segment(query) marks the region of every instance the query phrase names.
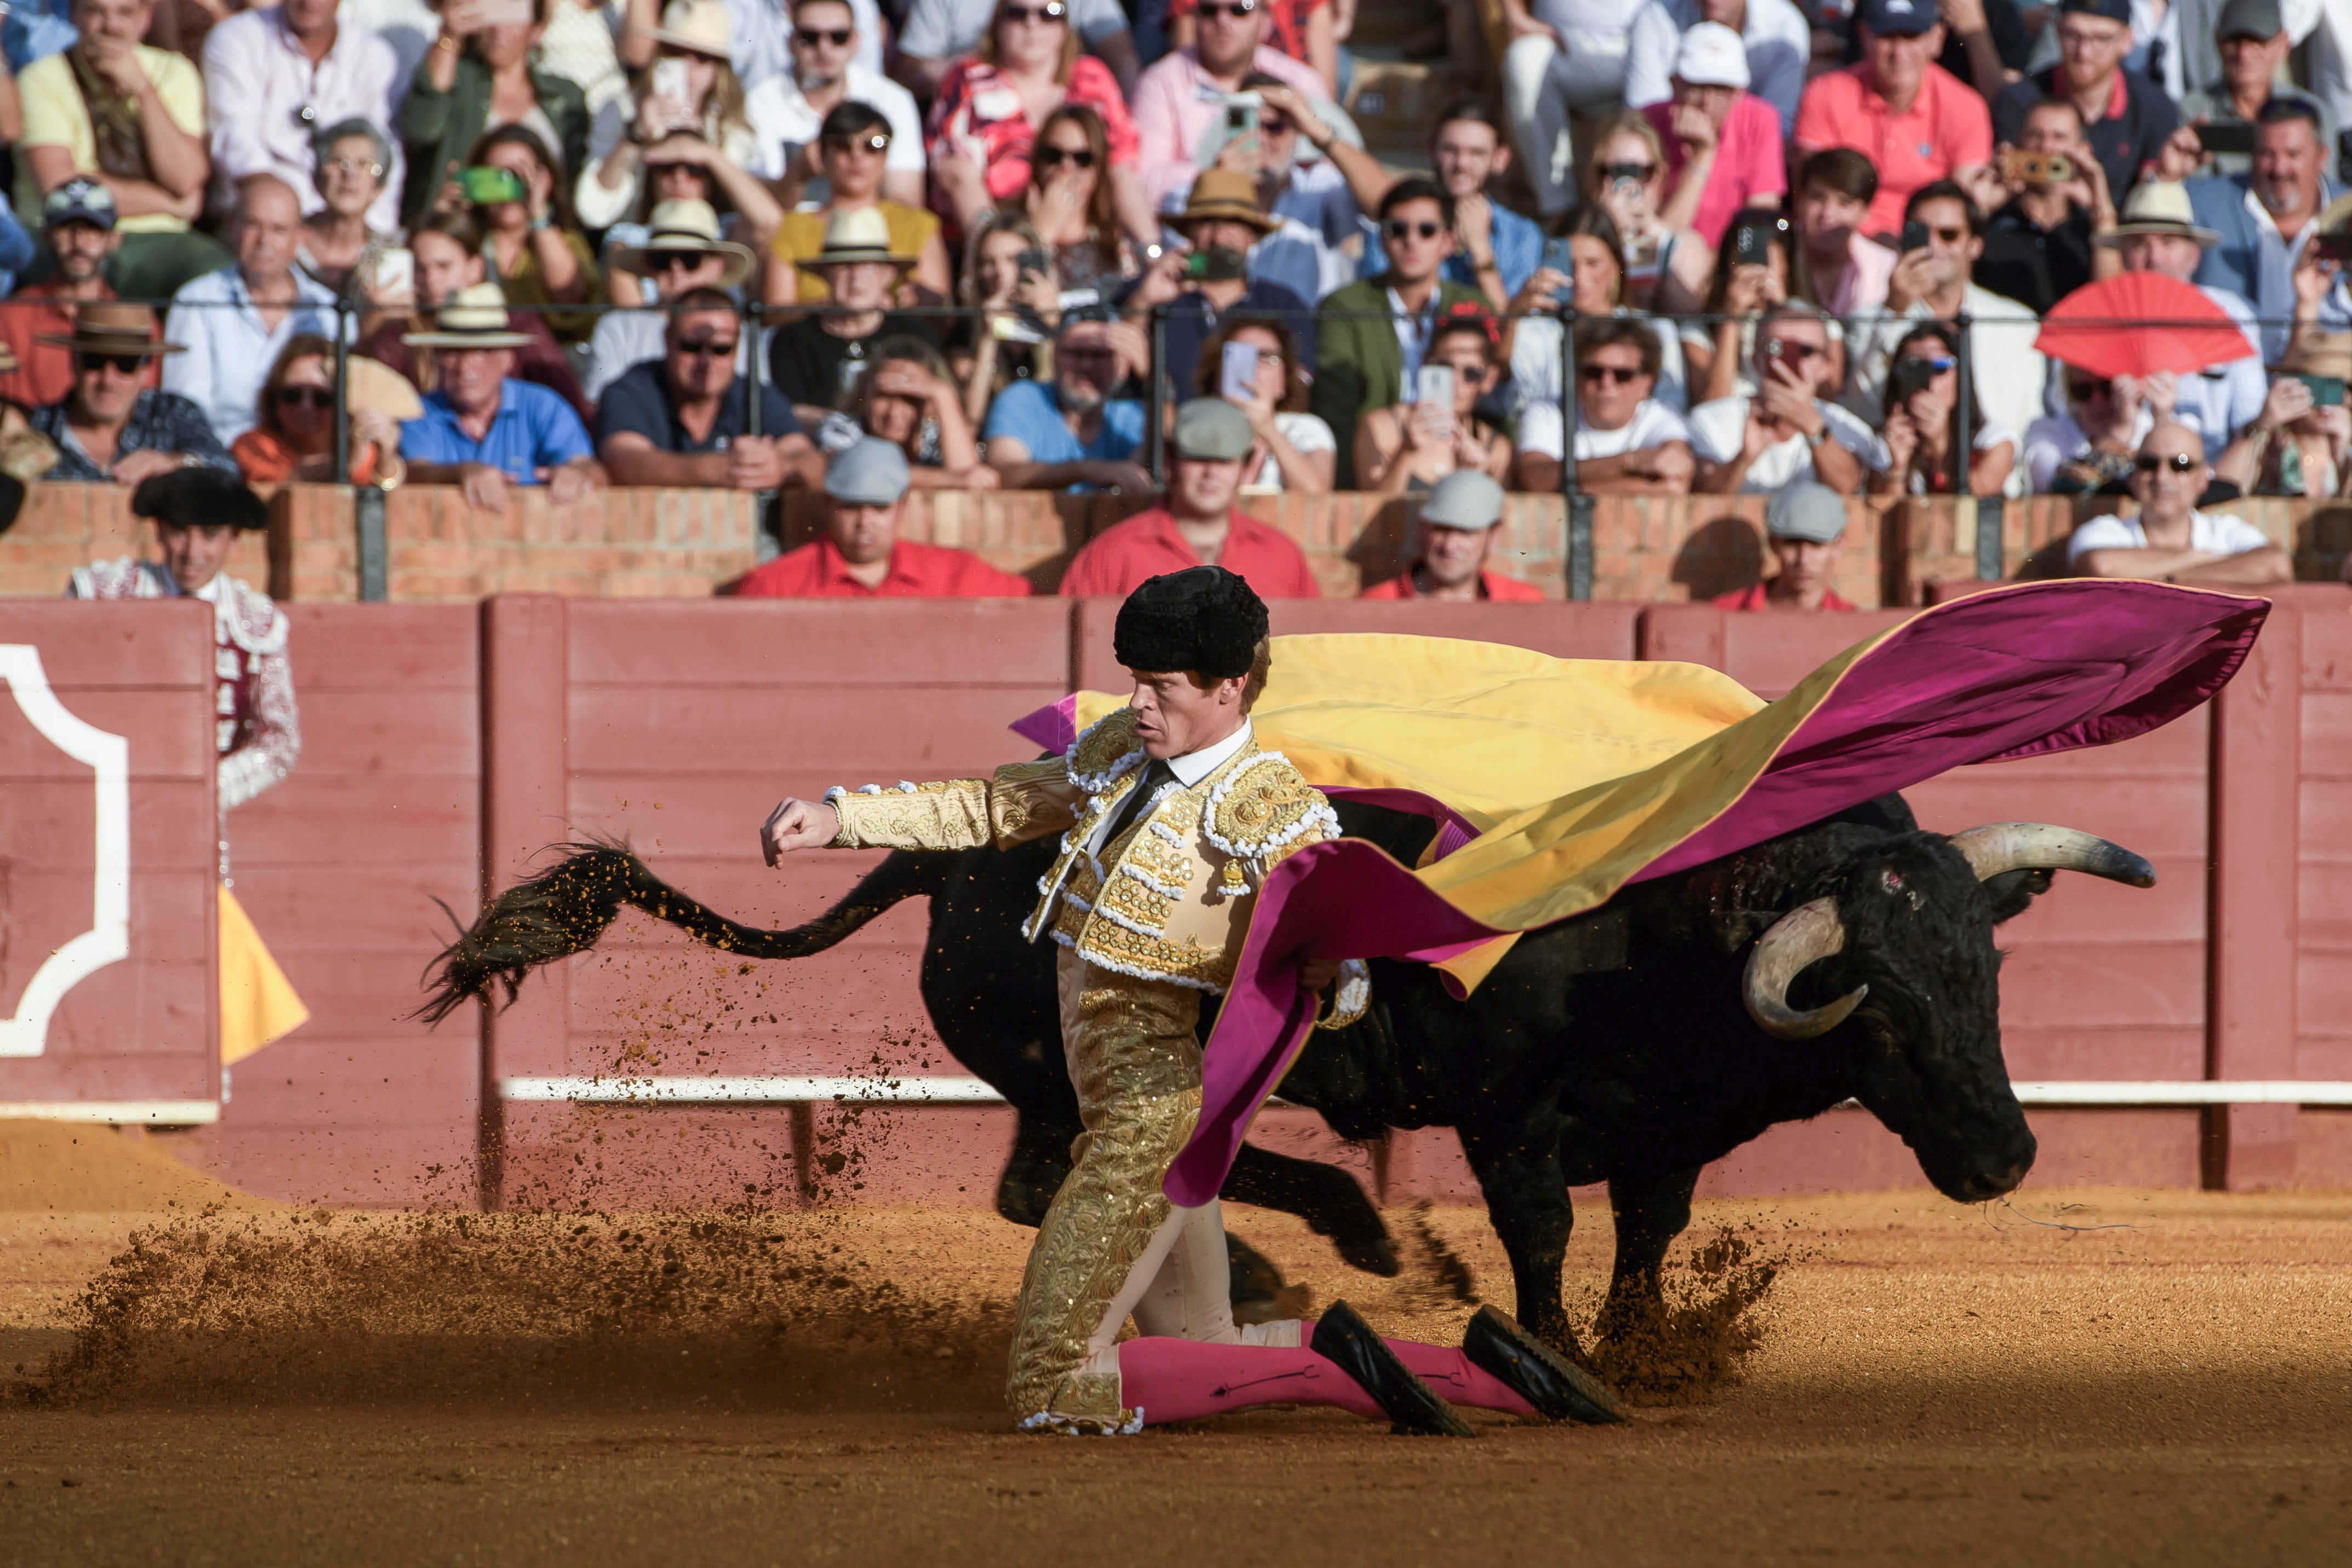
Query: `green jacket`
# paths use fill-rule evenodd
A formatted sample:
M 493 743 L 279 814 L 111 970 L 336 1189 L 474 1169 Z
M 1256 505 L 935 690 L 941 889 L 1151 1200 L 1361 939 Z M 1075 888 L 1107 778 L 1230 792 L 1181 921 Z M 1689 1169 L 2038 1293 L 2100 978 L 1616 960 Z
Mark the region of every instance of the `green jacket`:
M 1396 405 L 1402 397 L 1403 359 L 1384 279 L 1370 279 L 1336 289 L 1320 302 L 1318 325 L 1318 352 L 1311 409 L 1330 427 L 1338 446 L 1335 488 L 1343 491 L 1355 489 L 1351 450 L 1358 424 L 1366 410 Z M 1440 280 L 1436 299 L 1437 310 L 1465 300 L 1485 304 L 1484 297 L 1474 289 Z M 1349 312 L 1377 312 L 1351 319 Z
M 485 128 L 491 94 L 489 68 L 470 55 L 459 58 L 451 88 L 446 94 L 433 87 L 426 66 L 420 65 L 396 114 L 396 130 L 406 150 L 407 170 L 403 203 L 404 223 L 413 228 L 423 219 L 442 184 L 466 165 Z M 557 188 L 568 192 L 584 165 L 591 120 L 582 89 L 573 82 L 533 68 L 528 71 L 540 109 L 557 130 L 562 144 L 554 150 L 563 165 L 555 172 Z

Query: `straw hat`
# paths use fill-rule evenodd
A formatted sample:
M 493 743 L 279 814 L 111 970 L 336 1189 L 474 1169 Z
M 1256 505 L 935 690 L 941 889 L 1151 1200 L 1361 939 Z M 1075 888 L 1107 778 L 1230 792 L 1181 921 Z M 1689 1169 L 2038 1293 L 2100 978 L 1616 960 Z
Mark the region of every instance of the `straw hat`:
M 661 25 L 650 34 L 658 42 L 726 61 L 731 60 L 731 22 L 725 0 L 672 0 L 662 14 Z
M 1199 221 L 1222 220 L 1239 222 L 1255 228 L 1263 236 L 1280 227 L 1280 221 L 1268 216 L 1259 205 L 1255 180 L 1244 172 L 1212 167 L 1198 174 L 1181 214 L 1174 221 L 1180 225 Z
M 2095 241 L 2100 246 L 2113 247 L 2124 237 L 2135 235 L 2168 235 L 2193 238 L 2208 248 L 2218 241 L 2218 232 L 2196 224 L 2192 204 L 2184 185 L 2177 182 L 2145 181 L 2134 188 L 2125 202 L 2116 228 Z
M 916 258 L 893 254 L 887 218 L 877 207 L 837 211 L 827 223 L 823 248 L 818 255 L 799 264 L 811 268 L 866 262 L 887 262 L 906 270 L 915 266 Z
M 485 282 L 462 289 L 435 314 L 433 329 L 404 334 L 402 340 L 406 345 L 455 349 L 518 348 L 533 342 L 532 336 L 511 329 L 502 291 L 496 283 Z
M 70 334 L 39 334 L 37 341 L 83 352 L 107 354 L 151 356 L 184 352 L 184 346 L 157 341 L 155 314 L 148 305 L 110 300 L 80 304 L 77 309 L 74 330 Z
M 2315 328 L 2303 333 L 2287 350 L 2274 368 L 2279 372 L 2333 376 L 2352 380 L 2352 331 L 2329 331 Z
M 721 255 L 729 261 L 716 286 L 730 289 L 743 281 L 756 260 L 750 247 L 721 238 L 719 218 L 710 204 L 698 199 L 673 199 L 657 204 L 651 216 L 650 235 L 644 246 L 619 247 L 614 254 L 613 266 L 635 275 L 654 272 L 667 257 L 679 255 Z

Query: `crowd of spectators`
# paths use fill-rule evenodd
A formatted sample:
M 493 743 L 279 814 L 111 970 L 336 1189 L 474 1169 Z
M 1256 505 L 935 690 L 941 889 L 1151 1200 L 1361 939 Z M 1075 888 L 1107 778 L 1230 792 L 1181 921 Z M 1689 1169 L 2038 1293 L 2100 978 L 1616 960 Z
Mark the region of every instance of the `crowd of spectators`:
M 1450 101 L 1428 123 L 1426 174 L 1374 158 L 1344 105 L 1354 6 L 1344 0 L 321 0 L 179 5 L 160 27 L 152 0 L 47 0 L 6 34 L 0 109 L 16 195 L 1 224 L 0 395 L 57 448 L 49 478 L 131 484 L 170 464 L 236 468 L 251 481 L 327 477 L 336 446 L 336 332 L 351 333 L 347 458 L 360 482 L 447 481 L 483 509 L 541 484 L 561 502 L 600 485 L 804 486 L 831 497 L 834 531 L 751 579 L 753 592 L 1006 592 L 1018 580 L 917 558 L 895 529 L 908 488 L 1152 492 L 1160 504 L 1086 546 L 1068 568 L 1069 591 L 1122 591 L 1137 574 L 1203 559 L 1259 560 L 1260 592 L 1312 592 L 1299 552 L 1231 506 L 1240 489 L 1428 495 L 1412 565 L 1380 594 L 1501 596 L 1486 556 L 1510 490 L 1770 495 L 1785 603 L 1825 604 L 1826 496 L 2117 494 L 2149 510 L 2073 551 L 2077 569 L 2238 581 L 2284 569 L 2222 505 L 2231 494 L 2352 497 L 2352 203 L 2335 180 L 2352 91 L 2309 0 L 1505 0 L 1499 98 Z M 2142 272 L 2194 286 L 2233 346 L 2197 367 L 2099 374 L 2037 351 L 2040 321 L 2079 290 Z M 1142 465 L 1154 405 L 1171 457 L 1163 496 Z

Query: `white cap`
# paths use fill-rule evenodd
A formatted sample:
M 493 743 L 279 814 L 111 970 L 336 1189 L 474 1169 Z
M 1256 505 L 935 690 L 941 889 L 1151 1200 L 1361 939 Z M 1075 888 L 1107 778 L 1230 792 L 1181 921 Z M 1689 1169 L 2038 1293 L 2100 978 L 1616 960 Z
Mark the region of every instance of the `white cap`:
M 1751 82 L 1745 45 L 1739 36 L 1723 24 L 1701 21 L 1685 31 L 1672 72 L 1673 77 L 1695 86 L 1715 86 L 1746 89 Z

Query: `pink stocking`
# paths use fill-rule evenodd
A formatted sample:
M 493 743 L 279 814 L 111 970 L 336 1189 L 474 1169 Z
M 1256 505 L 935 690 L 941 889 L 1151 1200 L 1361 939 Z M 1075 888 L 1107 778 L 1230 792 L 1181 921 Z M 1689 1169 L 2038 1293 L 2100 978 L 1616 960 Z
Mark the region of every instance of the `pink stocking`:
M 1148 1425 L 1198 1418 L 1265 1405 L 1312 1404 L 1337 1405 L 1366 1416 L 1386 1420 L 1385 1412 L 1336 1363 L 1307 1349 L 1201 1342 L 1172 1337 L 1139 1337 L 1120 1343 L 1118 1347 L 1123 1405 L 1139 1410 Z
M 1490 1409 L 1524 1416 L 1536 1415 L 1535 1407 L 1495 1376 L 1475 1365 L 1461 1349 L 1396 1339 L 1383 1341 L 1407 1367 L 1442 1398 L 1454 1405 Z

